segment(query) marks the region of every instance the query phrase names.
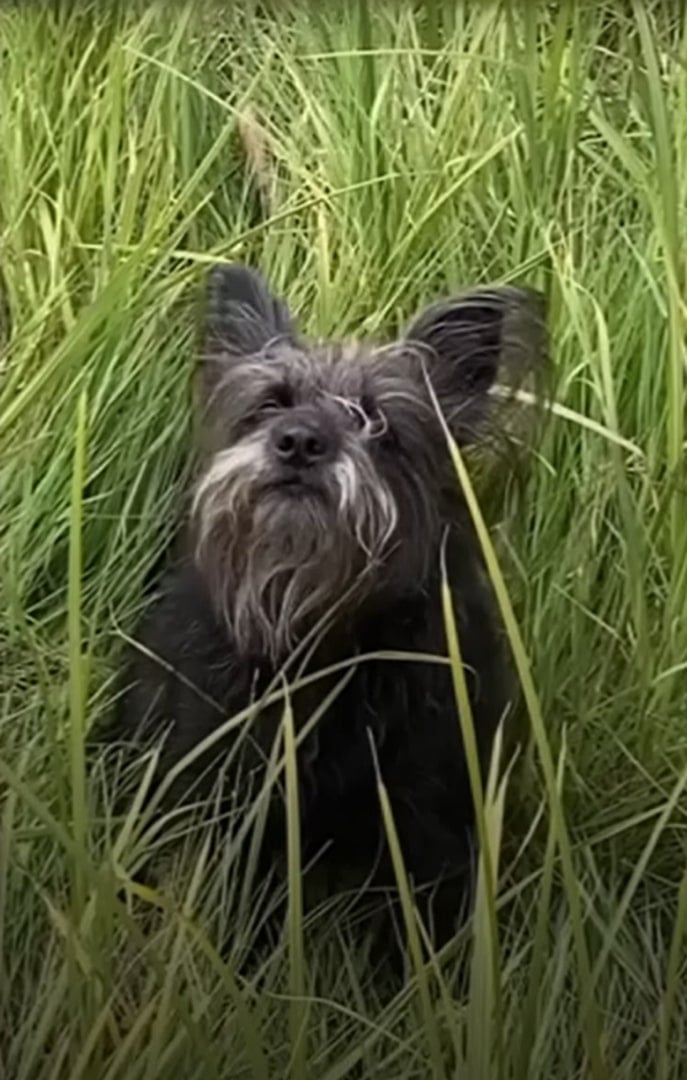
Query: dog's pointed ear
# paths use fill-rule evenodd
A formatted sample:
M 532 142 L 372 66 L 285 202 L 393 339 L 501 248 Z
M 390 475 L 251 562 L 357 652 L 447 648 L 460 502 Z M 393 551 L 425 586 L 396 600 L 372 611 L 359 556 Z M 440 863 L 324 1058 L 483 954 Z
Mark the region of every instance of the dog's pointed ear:
M 234 360 L 260 353 L 269 343 L 281 340 L 293 340 L 294 326 L 286 303 L 272 293 L 264 278 L 256 269 L 240 264 L 215 266 L 210 272 L 207 286 L 203 348 L 201 356 L 201 376 L 206 397 L 210 394 L 226 365 Z
M 469 442 L 479 437 L 479 429 L 488 412 L 489 396 L 495 384 L 512 387 L 532 373 L 537 376 L 546 366 L 548 352 L 544 295 L 529 289 L 504 286 L 475 289 L 430 306 L 413 321 L 405 336 L 406 342 L 418 349 L 425 360 L 426 370 L 439 402 L 455 436 L 459 441 Z

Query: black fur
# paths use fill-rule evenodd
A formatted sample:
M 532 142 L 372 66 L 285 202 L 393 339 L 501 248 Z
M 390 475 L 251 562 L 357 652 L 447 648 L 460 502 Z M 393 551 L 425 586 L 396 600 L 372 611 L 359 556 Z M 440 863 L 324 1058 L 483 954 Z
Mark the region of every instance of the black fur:
M 479 547 L 452 470 L 445 438 L 426 387 L 429 379 L 456 439 L 466 444 L 478 437 L 490 419 L 489 389 L 505 370 L 535 368 L 545 357 L 542 303 L 537 294 L 515 289 L 478 290 L 428 309 L 398 342 L 381 350 L 307 344 L 298 337 L 285 305 L 273 297 L 257 272 L 234 266 L 211 274 L 207 333 L 199 380 L 204 457 L 196 502 L 181 555 L 168 570 L 138 633 L 122 674 L 125 688 L 108 738 L 132 740 L 169 727 L 161 758 L 160 779 L 220 724 L 262 696 L 293 648 L 301 648 L 302 673 L 361 656 L 347 682 L 298 751 L 303 862 L 319 856 L 334 874 L 343 867 L 387 887 L 394 883 L 380 811 L 372 744 L 389 797 L 407 868 L 417 885 L 445 882 L 433 895 L 437 945 L 450 935 L 464 890 L 472 846 L 473 808 L 446 650 L 440 595 L 441 544 L 459 628 L 481 760 L 486 765 L 497 725 L 511 709 L 513 689 Z M 168 805 L 211 794 L 220 765 L 245 723 L 178 775 L 166 794 Z M 241 752 L 242 776 L 259 779 L 279 728 L 283 706 L 276 702 L 254 716 Z M 292 693 L 297 732 L 341 676 L 341 670 Z M 278 792 L 272 802 L 263 852 L 266 867 L 279 857 L 285 845 L 285 812 Z M 372 658 L 365 654 L 396 651 L 435 655 L 436 661 Z M 318 624 L 322 628 L 309 655 L 302 643 Z M 332 470 L 347 455 L 347 480 Z M 239 445 L 247 447 L 238 461 L 225 455 Z

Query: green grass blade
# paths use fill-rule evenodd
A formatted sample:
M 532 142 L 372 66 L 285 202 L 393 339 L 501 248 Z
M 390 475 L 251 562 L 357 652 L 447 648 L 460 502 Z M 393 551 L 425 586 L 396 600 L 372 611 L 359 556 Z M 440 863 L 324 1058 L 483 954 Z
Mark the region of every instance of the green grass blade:
M 303 910 L 301 844 L 301 826 L 298 771 L 293 713 L 288 689 L 286 687 L 283 721 L 286 791 L 287 854 L 288 874 L 289 991 L 291 999 L 289 1018 L 289 1032 L 291 1048 L 291 1063 L 290 1074 L 293 1080 L 305 1080 L 308 1074 L 307 1063 L 307 1005 L 305 999 L 305 982 L 303 928 Z
M 410 957 L 417 984 L 423 1028 L 427 1040 L 431 1073 L 434 1080 L 441 1080 L 445 1075 L 438 1026 L 432 1003 L 429 979 L 422 952 L 421 941 L 411 889 L 404 863 L 402 851 L 388 794 L 374 756 L 378 775 L 377 786 L 383 822 L 397 886 Z

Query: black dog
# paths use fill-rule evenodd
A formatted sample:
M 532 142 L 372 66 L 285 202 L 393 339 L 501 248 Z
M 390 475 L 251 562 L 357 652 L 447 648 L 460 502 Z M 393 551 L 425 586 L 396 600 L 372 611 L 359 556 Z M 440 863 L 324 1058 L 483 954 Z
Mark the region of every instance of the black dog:
M 542 298 L 533 292 L 508 287 L 476 290 L 425 310 L 403 338 L 383 348 L 306 343 L 295 330 L 287 310 L 254 270 L 222 266 L 211 273 L 205 344 L 199 372 L 203 461 L 192 496 L 185 549 L 162 582 L 161 594 L 144 621 L 125 671 L 125 687 L 112 735 L 133 742 L 145 731 L 168 731 L 160 764 L 161 778 L 231 717 L 256 701 L 256 711 L 177 773 L 167 792 L 167 806 L 209 796 L 229 752 L 231 798 L 236 801 L 236 786 L 262 776 L 281 725 L 283 703 L 260 704 L 260 698 L 291 655 L 300 677 L 339 663 L 338 670 L 291 693 L 297 734 L 345 672 L 340 662 L 360 658 L 300 746 L 298 757 L 303 861 L 320 855 L 329 867 L 350 867 L 384 887 L 394 882 L 378 797 L 376 767 L 386 786 L 407 870 L 417 886 L 445 882 L 435 890 L 433 916 L 437 945 L 451 933 L 472 849 L 473 809 L 450 669 L 426 655 L 446 656 L 446 641 L 440 594 L 442 549 L 458 624 L 481 762 L 486 765 L 496 727 L 509 711 L 512 687 L 479 547 L 456 479 L 436 402 L 458 444 L 472 443 L 489 431 L 498 398 L 489 392 L 511 371 L 537 369 L 547 357 Z M 274 795 L 263 846 L 268 864 L 285 846 L 284 803 Z M 425 659 L 407 660 L 400 653 L 425 653 Z

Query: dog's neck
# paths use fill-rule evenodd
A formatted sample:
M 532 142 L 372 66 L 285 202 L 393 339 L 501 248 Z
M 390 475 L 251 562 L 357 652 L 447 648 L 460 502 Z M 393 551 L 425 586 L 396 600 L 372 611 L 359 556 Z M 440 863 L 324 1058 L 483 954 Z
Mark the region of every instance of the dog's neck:
M 358 609 L 321 627 L 318 633 L 313 633 L 295 644 L 291 653 L 276 657 L 257 653 L 240 656 L 240 662 L 255 673 L 260 683 L 274 678 L 284 671 L 290 679 L 296 672 L 309 673 L 316 672 L 360 656 L 368 656 L 390 650 L 413 650 L 424 637 L 426 621 L 432 618 L 434 609 L 438 610 L 438 581 L 433 581 L 390 602 L 388 597 L 370 598 Z

